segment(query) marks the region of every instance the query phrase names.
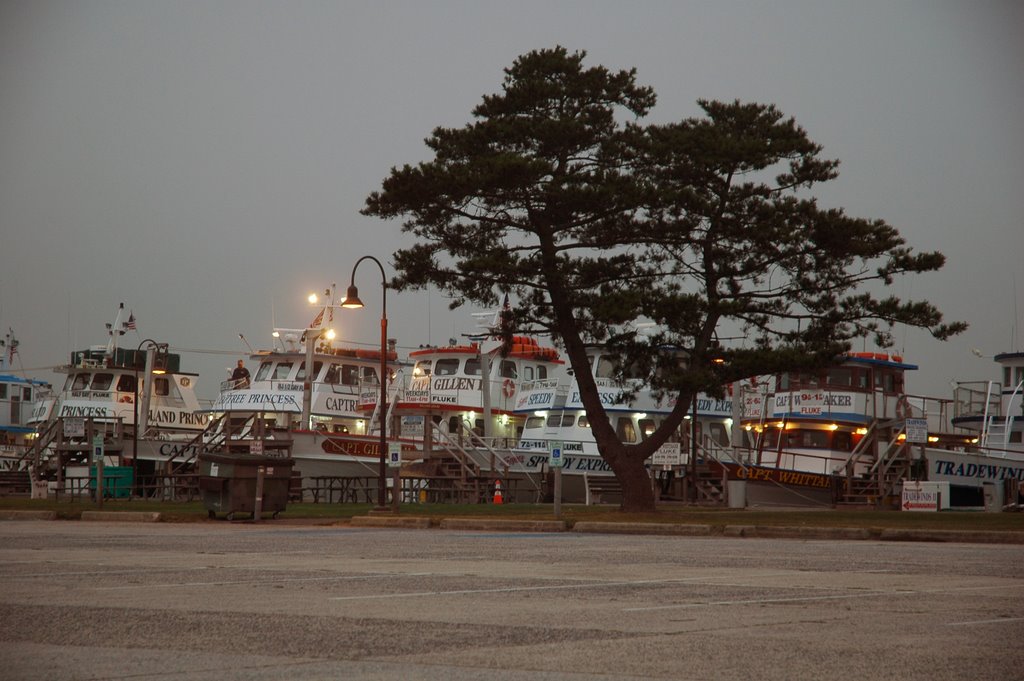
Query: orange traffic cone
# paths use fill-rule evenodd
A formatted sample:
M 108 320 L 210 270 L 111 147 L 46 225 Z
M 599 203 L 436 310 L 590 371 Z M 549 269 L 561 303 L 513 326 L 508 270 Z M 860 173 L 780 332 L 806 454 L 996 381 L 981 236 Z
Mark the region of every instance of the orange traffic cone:
M 495 480 L 495 487 L 493 499 L 493 505 L 502 505 L 503 503 L 501 484 L 500 480 Z

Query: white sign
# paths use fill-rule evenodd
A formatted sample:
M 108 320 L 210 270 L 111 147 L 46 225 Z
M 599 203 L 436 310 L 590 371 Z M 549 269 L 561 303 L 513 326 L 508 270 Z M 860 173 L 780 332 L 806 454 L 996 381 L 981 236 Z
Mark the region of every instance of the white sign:
M 927 419 L 913 418 L 909 418 L 905 420 L 906 438 L 906 443 L 926 444 L 928 441 L 928 426 Z
M 652 456 L 651 463 L 655 466 L 659 466 L 668 467 L 681 465 L 681 443 L 675 442 L 665 442 Z
M 562 442 L 553 441 L 549 443 L 549 459 L 548 463 L 550 468 L 560 468 L 564 467 L 563 444 Z
M 85 420 L 81 418 L 65 418 L 63 422 L 63 432 L 65 437 L 85 437 Z
M 258 455 L 262 455 L 264 452 L 264 444 L 262 440 L 256 440 L 252 442 L 251 441 L 249 449 L 251 454 Z
M 903 483 L 901 510 L 905 511 L 934 512 L 941 509 L 941 493 L 936 486 L 923 484 L 919 482 L 907 482 Z
M 401 467 L 401 443 L 396 442 L 388 443 L 388 461 L 390 467 Z

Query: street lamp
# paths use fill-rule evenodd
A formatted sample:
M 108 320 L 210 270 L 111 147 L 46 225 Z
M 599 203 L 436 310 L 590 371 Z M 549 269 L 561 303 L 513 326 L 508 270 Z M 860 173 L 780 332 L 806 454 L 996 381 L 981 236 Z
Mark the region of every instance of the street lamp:
M 139 380 L 138 353 L 148 344 L 145 367 L 146 393 L 147 398 L 145 407 L 143 411 L 143 420 L 148 423 L 148 414 L 151 376 L 154 372 L 156 350 L 163 350 L 166 346 L 148 338 L 141 341 L 137 347 L 136 354 L 132 361 L 134 369 L 133 429 L 133 440 L 132 463 L 133 473 L 132 478 L 134 486 L 138 489 L 137 468 L 137 455 L 140 426 L 139 401 Z
M 380 416 L 380 433 L 379 454 L 378 509 L 383 510 L 386 506 L 386 489 L 385 485 L 386 471 L 387 441 L 386 429 L 387 419 L 387 399 L 386 388 L 387 366 L 387 326 L 386 303 L 387 280 L 382 264 L 375 257 L 367 255 L 358 259 L 353 268 L 349 286 L 345 298 L 340 305 L 345 308 L 356 309 L 364 307 L 355 284 L 355 274 L 358 267 L 363 260 L 371 260 L 379 267 L 382 277 L 382 301 L 379 380 L 380 386 L 379 412 Z M 395 490 L 396 499 L 397 501 L 397 490 Z

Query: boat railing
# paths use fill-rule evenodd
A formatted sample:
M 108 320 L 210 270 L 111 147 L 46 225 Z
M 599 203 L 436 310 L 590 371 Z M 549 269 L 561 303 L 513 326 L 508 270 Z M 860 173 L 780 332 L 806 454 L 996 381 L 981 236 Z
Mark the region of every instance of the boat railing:
M 1001 383 L 981 381 L 957 383 L 954 392 L 954 418 L 989 416 L 1001 416 Z
M 465 469 L 478 476 L 485 468 L 504 477 L 508 476 L 512 464 L 508 457 L 512 455 L 512 448 L 495 446 L 500 438 L 486 438 L 478 434 L 468 422 L 460 422 L 460 427 L 457 433 L 438 431 L 442 446 L 465 465 Z M 535 489 L 540 489 L 540 482 L 527 473 L 526 477 Z
M 246 389 L 250 387 L 250 380 L 243 378 L 241 379 L 229 379 L 221 382 L 219 388 L 220 392 L 242 389 Z
M 956 399 L 949 399 L 907 394 L 906 399 L 907 410 L 903 418 L 922 418 L 927 420 L 929 432 L 941 432 L 946 433 L 954 431 L 953 419 L 956 415 Z

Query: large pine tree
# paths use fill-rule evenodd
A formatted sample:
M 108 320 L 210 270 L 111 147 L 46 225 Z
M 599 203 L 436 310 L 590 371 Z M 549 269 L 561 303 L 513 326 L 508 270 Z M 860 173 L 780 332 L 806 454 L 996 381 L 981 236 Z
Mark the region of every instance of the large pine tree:
M 380 190 L 368 197 L 364 214 L 404 219 L 403 227 L 417 242 L 395 254 L 397 288 L 435 286 L 462 303 L 496 305 L 498 292 L 513 293 L 516 321 L 522 331 L 550 333 L 562 343 L 577 380 L 598 449 L 623 484 L 623 510 L 652 510 L 654 500 L 644 461 L 678 429 L 695 393 L 721 394 L 722 384 L 755 374 L 822 366 L 848 347 L 850 339 L 871 334 L 884 346 L 893 323 L 924 327 L 941 339 L 964 328 L 962 324 L 944 325 L 935 306 L 873 295 L 869 283 L 891 283 L 894 276 L 938 269 L 945 260 L 939 253 L 913 254 L 896 230 L 882 221 L 851 218 L 841 210 L 819 208 L 809 190 L 835 177 L 837 162 L 818 158 L 822 148 L 771 105 L 700 101 L 706 116 L 657 127 L 639 123 L 655 104 L 654 91 L 636 84 L 636 72 L 584 66 L 585 55 L 558 48 L 523 54 L 506 72 L 502 93 L 486 97 L 473 111 L 474 121 L 461 128 L 437 128 L 427 140 L 435 158 L 418 165 L 393 169 Z M 648 387 L 673 395 L 676 406 L 653 435 L 637 445 L 620 442 L 604 410 L 586 356 L 587 344 L 600 343 Z M 655 333 L 635 334 L 639 322 L 655 322 Z

